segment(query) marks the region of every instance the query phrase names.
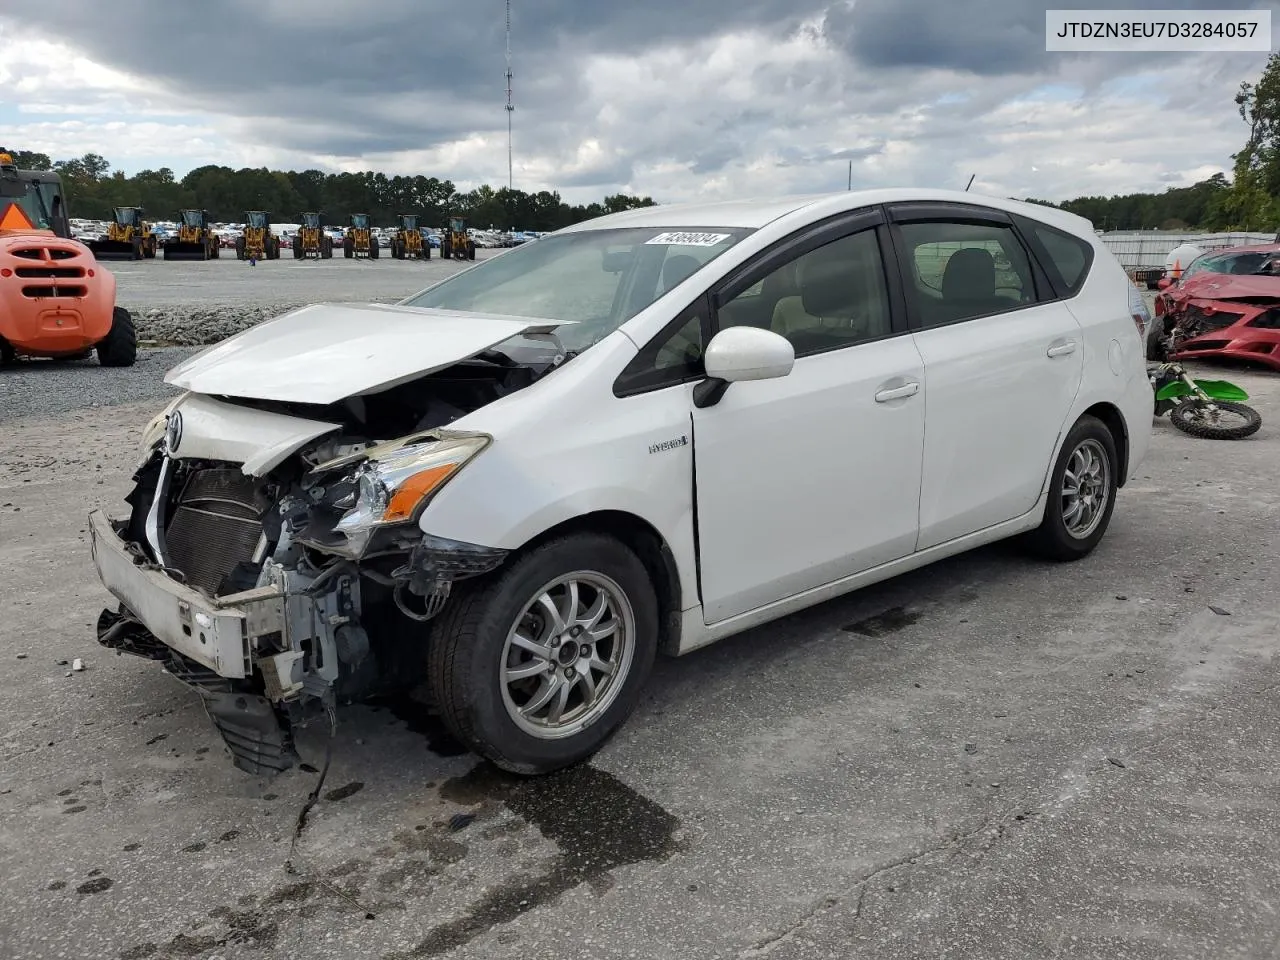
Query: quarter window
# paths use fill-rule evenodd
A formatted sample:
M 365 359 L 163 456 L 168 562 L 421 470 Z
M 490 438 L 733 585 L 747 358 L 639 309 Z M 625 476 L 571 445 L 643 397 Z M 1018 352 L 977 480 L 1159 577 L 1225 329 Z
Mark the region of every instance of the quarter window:
M 899 231 L 905 245 L 907 269 L 906 285 L 923 327 L 931 327 L 1006 311 L 1037 302 L 1030 259 L 1010 225 L 945 222 L 915 222 L 900 225 Z
M 1092 253 L 1092 247 L 1086 242 L 1066 233 L 1044 225 L 1036 224 L 1033 231 L 1071 294 L 1077 293 L 1083 284 Z
M 869 228 L 823 245 L 781 265 L 718 310 L 719 326 L 752 325 L 768 328 L 789 339 L 799 357 L 885 337 L 891 333 L 890 308 L 882 259 L 875 229 Z

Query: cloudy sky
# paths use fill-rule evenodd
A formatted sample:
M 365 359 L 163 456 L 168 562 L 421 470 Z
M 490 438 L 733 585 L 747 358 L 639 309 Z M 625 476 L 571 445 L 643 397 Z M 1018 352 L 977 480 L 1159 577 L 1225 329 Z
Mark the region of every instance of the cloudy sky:
M 855 185 L 964 186 L 971 173 L 980 192 L 1057 199 L 1186 185 L 1226 168 L 1246 135 L 1232 100 L 1240 81 L 1257 79 L 1267 54 L 1046 54 L 1043 1 L 1015 0 L 512 0 L 515 182 L 521 190 L 555 189 L 577 203 L 620 190 L 651 195 L 661 201 L 844 188 L 851 159 Z M 178 175 L 202 164 L 420 173 L 452 179 L 461 188 L 507 182 L 503 0 L 372 0 L 45 0 L 0 6 L 0 143 L 64 158 L 94 151 L 127 172 L 169 165 Z M 1054 0 L 1051 8 L 1275 8 L 1261 0 L 1125 2 Z

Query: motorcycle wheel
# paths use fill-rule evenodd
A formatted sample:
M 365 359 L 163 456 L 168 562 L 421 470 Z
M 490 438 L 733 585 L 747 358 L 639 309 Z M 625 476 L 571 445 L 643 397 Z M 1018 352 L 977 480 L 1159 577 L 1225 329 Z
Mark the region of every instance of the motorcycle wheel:
M 1217 421 L 1202 413 L 1199 400 L 1193 397 L 1185 399 L 1177 404 L 1169 415 L 1175 427 L 1190 435 L 1202 438 L 1234 440 L 1250 436 L 1261 428 L 1261 417 L 1257 411 L 1246 405 L 1228 401 L 1215 401 L 1215 405 L 1222 416 Z

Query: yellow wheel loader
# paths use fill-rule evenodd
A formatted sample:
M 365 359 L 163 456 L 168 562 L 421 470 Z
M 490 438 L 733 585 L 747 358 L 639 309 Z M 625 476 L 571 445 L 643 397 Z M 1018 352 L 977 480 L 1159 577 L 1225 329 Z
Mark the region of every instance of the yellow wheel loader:
M 153 259 L 157 254 L 157 239 L 152 230 L 151 224 L 143 220 L 143 207 L 118 207 L 113 209 L 113 222 L 109 225 L 106 237 L 87 244 L 97 259 L 107 261 Z
M 319 212 L 305 212 L 299 215 L 300 226 L 292 241 L 292 252 L 295 259 L 313 258 L 328 259 L 333 256 L 333 240 L 323 231 L 323 215 Z
M 398 215 L 399 222 L 390 244 L 391 257 L 398 259 L 430 259 L 431 248 L 418 224 L 418 217 L 414 215 Z
M 468 260 L 476 260 L 476 249 L 474 241 L 468 236 L 465 218 L 454 216 L 449 219 L 448 226 L 442 237 L 441 244 L 441 257 L 445 259 Z
M 237 238 L 235 245 L 237 259 L 242 260 L 269 260 L 280 259 L 280 241 L 272 232 L 269 213 L 265 211 L 245 211 L 245 224 L 241 237 Z
M 163 245 L 163 259 L 168 260 L 203 260 L 218 259 L 220 252 L 220 242 L 210 225 L 210 218 L 207 210 L 187 209 L 180 211 L 178 233 L 166 239 Z
M 349 227 L 346 229 L 343 241 L 343 252 L 345 258 L 363 258 L 376 259 L 379 255 L 379 247 L 377 238 L 373 235 L 368 214 L 356 213 L 351 215 Z

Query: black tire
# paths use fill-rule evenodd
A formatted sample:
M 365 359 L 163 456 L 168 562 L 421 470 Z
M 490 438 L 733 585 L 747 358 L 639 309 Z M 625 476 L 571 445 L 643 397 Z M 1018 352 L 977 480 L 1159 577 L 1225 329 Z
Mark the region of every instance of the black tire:
M 369 249 L 369 259 L 378 259 L 380 255 L 380 246 L 376 238 L 371 238 Z
M 333 246 L 332 239 L 326 236 L 322 242 L 321 251 L 321 259 L 329 259 L 333 257 Z
M 474 242 L 468 242 L 466 249 L 466 258 L 469 260 L 476 260 L 476 248 Z
M 354 258 L 354 244 L 351 239 L 344 240 L 342 245 L 344 258 Z
M 1244 418 L 1244 423 L 1233 426 L 1221 426 L 1199 419 L 1195 415 L 1199 403 L 1197 398 L 1187 398 L 1178 403 L 1170 412 L 1170 418 L 1175 427 L 1192 436 L 1209 439 L 1233 440 L 1246 438 L 1259 430 L 1262 422 L 1260 414 L 1254 409 L 1244 404 L 1227 401 L 1214 401 L 1215 406 L 1225 411 L 1233 412 Z
M 106 367 L 121 367 L 132 366 L 136 359 L 137 351 L 136 334 L 132 317 L 128 311 L 121 307 L 114 307 L 111 327 L 106 337 L 95 346 L 100 365 Z
M 615 539 L 595 533 L 580 533 L 549 541 L 510 561 L 500 572 L 473 582 L 463 581 L 432 627 L 428 667 L 432 695 L 449 730 L 475 752 L 505 770 L 522 775 L 541 775 L 578 763 L 598 751 L 635 708 L 656 656 L 659 617 L 657 600 L 646 570 L 634 553 Z M 507 710 L 500 675 L 508 633 L 526 606 L 544 586 L 560 576 L 585 570 L 611 579 L 631 604 L 635 627 L 630 668 L 612 682 L 621 683 L 613 699 L 594 721 L 577 733 L 559 738 L 541 738 L 519 728 Z
M 246 259 L 246 245 L 243 238 L 238 238 L 235 243 L 235 248 L 237 259 L 242 261 Z
M 1026 536 L 1025 543 L 1034 554 L 1046 560 L 1061 562 L 1081 559 L 1092 552 L 1105 534 L 1114 509 L 1118 484 L 1119 461 L 1115 439 L 1105 424 L 1091 415 L 1083 415 L 1068 432 L 1050 477 L 1049 492 L 1041 525 Z M 1096 525 L 1084 536 L 1075 535 L 1067 529 L 1063 508 L 1065 475 L 1074 454 L 1086 441 L 1102 450 L 1106 463 L 1106 479 L 1102 485 L 1107 499 Z
M 447 240 L 441 244 L 441 255 L 442 259 L 449 259 L 451 256 L 451 245 Z
M 424 239 L 422 243 L 422 253 L 421 255 L 423 260 L 431 260 L 431 245 Z
M 304 253 L 302 244 L 296 235 L 291 242 L 292 255 L 294 259 L 299 260 L 303 258 Z

